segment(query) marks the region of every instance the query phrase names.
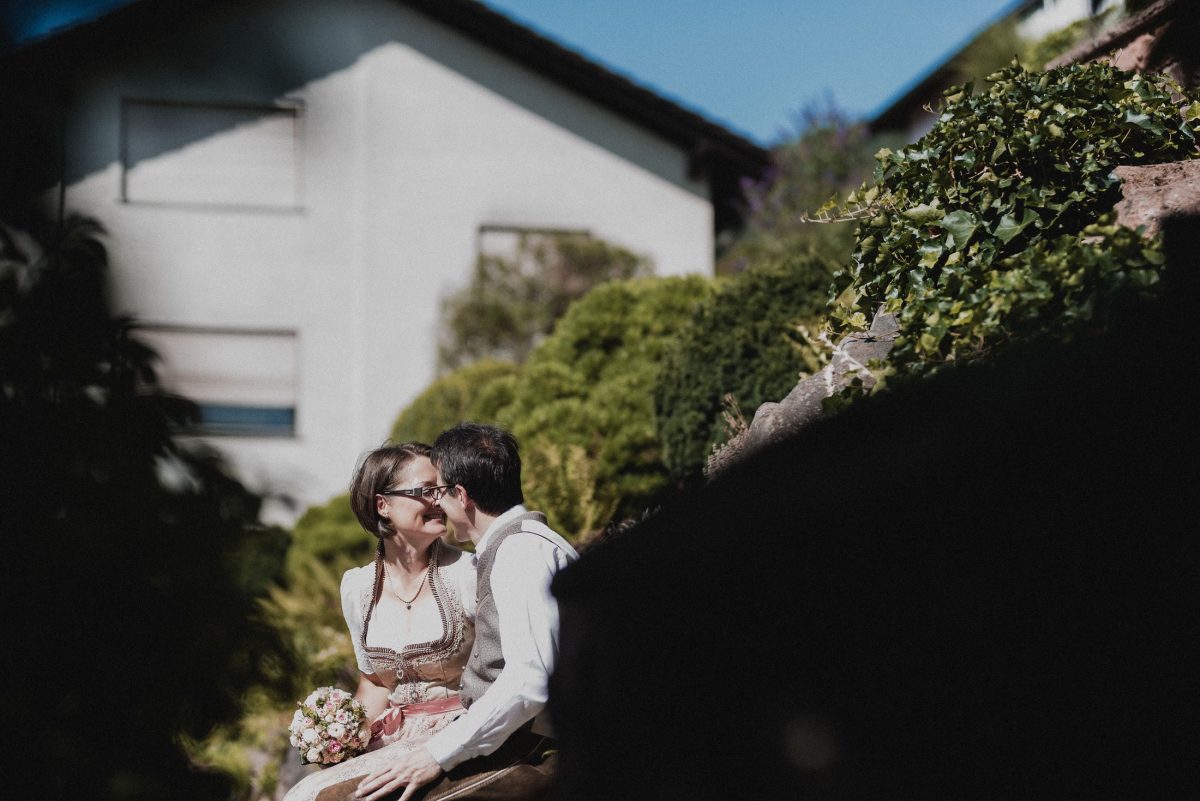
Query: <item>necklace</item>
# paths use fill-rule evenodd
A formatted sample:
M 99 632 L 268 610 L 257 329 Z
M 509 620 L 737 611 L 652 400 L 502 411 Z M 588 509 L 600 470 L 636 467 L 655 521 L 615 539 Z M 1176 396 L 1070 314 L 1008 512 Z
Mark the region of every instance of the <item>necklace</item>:
M 383 563 L 385 574 L 389 587 L 399 600 L 406 605 L 407 610 L 412 610 L 412 604 L 421 593 L 425 585 L 428 574 L 429 565 L 422 571 L 422 577 L 418 589 L 411 599 L 404 599 L 397 590 L 392 578 L 386 559 Z

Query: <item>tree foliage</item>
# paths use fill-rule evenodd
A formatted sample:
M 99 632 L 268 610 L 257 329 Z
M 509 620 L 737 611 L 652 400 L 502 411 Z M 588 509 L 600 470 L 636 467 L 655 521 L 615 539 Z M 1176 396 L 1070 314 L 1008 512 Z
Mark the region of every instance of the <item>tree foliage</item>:
M 913 372 L 935 365 L 982 354 L 1013 337 L 1061 330 L 1065 309 L 1085 310 L 1104 305 L 1103 294 L 1153 284 L 1150 274 L 1162 260 L 1151 247 L 1141 256 L 1127 238 L 1109 229 L 1087 229 L 1114 205 L 1120 187 L 1113 170 L 1118 165 L 1153 163 L 1195 157 L 1198 104 L 1194 103 L 1182 114 L 1172 92 L 1182 91 L 1165 77 L 1136 75 L 1093 63 L 1033 74 L 1015 65 L 994 76 L 988 92 L 973 96 L 969 85 L 949 91 L 936 127 L 915 144 L 896 152 L 880 151 L 874 186 L 865 186 L 850 199 L 867 218 L 860 225 L 852 266 L 835 281 L 833 316 L 841 332 L 865 329 L 879 305 L 899 313 L 903 333 L 890 357 L 897 370 Z M 1094 235 L 1104 238 L 1100 262 L 1078 261 Z
M 521 362 L 550 331 L 572 301 L 602 282 L 647 274 L 653 270 L 649 260 L 623 248 L 586 235 L 529 233 L 521 234 L 514 254 L 480 254 L 471 283 L 443 301 L 441 330 L 445 339 L 439 344 L 439 360 L 443 368 L 453 368 L 484 358 Z
M 519 436 L 525 460 L 526 490 L 531 503 L 542 508 L 565 535 L 576 536 L 603 525 L 609 517 L 636 515 L 654 502 L 670 485 L 655 427 L 652 394 L 668 346 L 710 290 L 710 281 L 699 277 L 639 278 L 600 285 L 570 307 L 553 332 L 530 356 L 515 384 L 512 402 L 498 412 L 499 421 Z
M 726 441 L 729 435 L 722 422 L 723 398 L 731 394 L 740 408 L 750 415 L 763 402 L 781 400 L 798 381 L 801 371 L 813 368 L 791 335 L 797 322 L 813 324 L 824 308 L 824 294 L 835 266 L 814 256 L 799 255 L 791 259 L 753 269 L 729 279 L 705 303 L 697 307 L 668 352 L 653 392 L 657 432 L 664 449 L 664 460 L 674 478 L 684 480 L 698 477 L 712 449 Z
M 1021 57 L 1020 62 L 1032 70 L 1043 70 L 1048 62 L 1065 53 L 1081 42 L 1098 34 L 1109 21 L 1112 15 L 1112 9 L 1107 9 L 1100 14 L 1078 20 L 1058 30 L 1050 32 L 1036 41 L 1026 42 Z M 999 69 L 1007 65 L 1000 65 Z
M 77 218 L 55 224 L 28 218 L 19 226 L 0 226 L 0 440 L 6 486 L 3 516 L 11 616 L 23 631 L 13 677 L 14 719 L 24 721 L 23 770 L 47 797 L 112 799 L 213 798 L 229 794 L 229 778 L 194 768 L 180 741 L 202 737 L 240 713 L 243 694 L 252 687 L 279 688 L 290 668 L 285 648 L 257 612 L 256 603 L 282 569 L 287 533 L 257 525 L 261 498 L 237 481 L 213 452 L 172 439 L 172 432 L 195 417 L 194 405 L 164 393 L 156 379 L 152 352 L 138 341 L 132 320 L 112 314 L 106 295 L 107 257 L 98 224 Z
M 846 259 L 853 248 L 853 222 L 817 224 L 808 221 L 807 216 L 833 195 L 844 195 L 869 176 L 874 163 L 872 156 L 883 144 L 896 144 L 893 136 L 872 137 L 864 124 L 852 122 L 833 102 L 808 104 L 799 112 L 796 135 L 771 148 L 771 168 L 758 180 L 744 180 L 742 186 L 746 215 L 745 226 L 725 248 L 717 266 L 718 274 L 732 273 L 800 254 L 812 254 L 832 259 Z
M 515 363 L 484 359 L 459 368 L 438 378 L 403 410 L 392 428 L 391 440 L 395 442 L 416 441 L 431 443 L 443 431 L 460 421 L 467 420 L 484 423 L 495 423 L 499 409 L 511 402 L 514 380 L 521 370 Z

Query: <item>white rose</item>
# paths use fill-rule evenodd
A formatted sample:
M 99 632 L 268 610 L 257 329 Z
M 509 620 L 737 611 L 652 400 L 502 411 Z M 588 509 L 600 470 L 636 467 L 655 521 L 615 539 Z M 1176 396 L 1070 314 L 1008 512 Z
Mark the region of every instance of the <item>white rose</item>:
M 289 741 L 292 747 L 297 747 L 300 742 L 299 738 L 294 734 L 290 736 Z
M 313 748 L 308 751 L 306 755 L 306 759 L 311 763 L 316 763 L 320 761 L 321 754 L 319 749 Z
M 320 696 L 320 691 L 313 691 L 305 700 L 305 705 L 310 706 L 315 706 Z
M 330 695 L 330 700 L 335 703 L 339 703 L 346 698 L 346 693 L 339 689 L 334 689 Z
M 340 740 L 345 735 L 346 731 L 345 727 L 341 723 L 335 722 L 328 725 L 327 732 L 328 736 L 336 740 Z
M 301 737 L 306 744 L 313 744 L 318 740 L 319 734 L 315 728 L 305 728 L 301 734 Z
M 301 710 L 297 709 L 294 713 L 292 721 L 292 726 L 301 726 L 306 720 L 305 716 Z

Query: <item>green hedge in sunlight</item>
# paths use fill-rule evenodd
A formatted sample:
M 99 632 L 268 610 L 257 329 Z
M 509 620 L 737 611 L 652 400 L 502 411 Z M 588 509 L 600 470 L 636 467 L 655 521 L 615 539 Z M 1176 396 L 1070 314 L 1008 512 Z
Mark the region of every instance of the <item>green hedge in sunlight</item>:
M 710 279 L 695 277 L 642 278 L 600 285 L 572 305 L 551 334 L 533 352 L 513 386 L 513 401 L 498 412 L 499 421 L 520 439 L 525 466 L 525 486 L 529 503 L 542 509 L 565 536 L 581 536 L 605 524 L 609 518 L 639 514 L 671 485 L 654 425 L 653 390 L 670 344 L 711 290 Z
M 431 444 L 440 433 L 458 422 L 467 420 L 484 423 L 495 423 L 498 410 L 511 402 L 513 382 L 520 369 L 515 363 L 489 359 L 485 359 L 459 368 L 438 378 L 401 412 L 392 429 L 390 437 L 394 442 L 419 441 Z

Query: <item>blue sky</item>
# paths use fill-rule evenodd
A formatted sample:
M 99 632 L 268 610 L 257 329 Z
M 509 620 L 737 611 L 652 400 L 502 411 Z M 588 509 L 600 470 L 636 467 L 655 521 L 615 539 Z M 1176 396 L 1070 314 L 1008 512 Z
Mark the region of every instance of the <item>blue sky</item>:
M 866 116 L 879 109 L 965 43 L 975 33 L 1015 5 L 1008 0 L 484 0 L 489 5 L 625 75 L 766 145 L 790 130 L 797 111 L 805 105 L 830 99 L 853 116 Z
M 765 145 L 794 130 L 793 121 L 802 106 L 831 100 L 853 116 L 868 116 L 877 111 L 1014 4 L 1014 0 L 484 0 L 488 5 L 616 71 Z M 5 0 L 9 24 L 16 34 L 39 34 L 92 12 L 121 5 L 125 0 Z

